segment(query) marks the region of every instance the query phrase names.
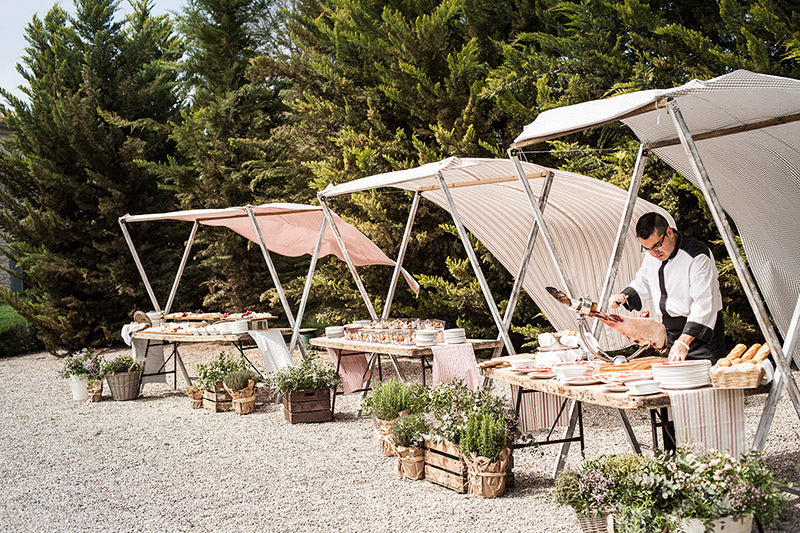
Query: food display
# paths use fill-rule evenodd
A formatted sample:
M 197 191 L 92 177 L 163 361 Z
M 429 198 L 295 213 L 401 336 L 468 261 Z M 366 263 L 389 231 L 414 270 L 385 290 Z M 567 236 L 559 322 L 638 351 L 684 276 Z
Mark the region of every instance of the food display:
M 384 344 L 415 345 L 415 333 L 422 330 L 431 331 L 438 331 L 437 336 L 444 331 L 445 321 L 430 319 L 396 318 L 392 319 L 369 321 L 361 321 L 344 326 L 344 337 L 349 340 Z
M 252 320 L 274 318 L 270 313 L 262 313 L 251 311 L 247 311 L 239 313 L 219 312 L 205 312 L 201 310 L 193 312 L 176 312 L 170 313 L 164 316 L 164 321 L 179 322 L 205 322 L 210 323 L 220 321 L 230 321 L 243 319 Z
M 602 372 L 594 375 L 595 377 L 604 383 L 611 384 L 618 384 L 628 382 L 649 380 L 653 380 L 653 372 L 650 370 L 622 370 L 624 371 L 612 372 Z
M 770 345 L 757 343 L 749 347 L 743 344 L 737 344 L 726 357 L 719 360 L 711 370 L 712 385 L 717 388 L 750 388 L 758 386 L 764 373 L 763 365 L 770 353 Z

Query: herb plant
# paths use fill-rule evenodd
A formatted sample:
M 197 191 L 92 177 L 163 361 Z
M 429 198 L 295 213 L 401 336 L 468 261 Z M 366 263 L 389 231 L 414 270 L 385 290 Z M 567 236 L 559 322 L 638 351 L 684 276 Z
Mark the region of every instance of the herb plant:
M 398 419 L 394 424 L 392 430 L 392 439 L 396 445 L 407 447 L 421 447 L 424 441 L 424 436 L 428 428 L 422 413 L 412 413 Z
M 425 392 L 420 385 L 408 383 L 403 383 L 393 378 L 382 383 L 373 389 L 370 395 L 364 399 L 363 406 L 365 412 L 372 414 L 377 418 L 383 420 L 392 420 L 398 417 L 401 412 L 409 409 L 413 412 L 420 412 L 425 405 Z
M 129 372 L 141 372 L 143 368 L 141 363 L 135 363 L 130 355 L 121 355 L 112 360 L 105 362 L 102 366 L 102 374 L 106 376 Z
M 61 377 L 68 378 L 73 375 L 95 379 L 102 375 L 102 362 L 100 358 L 92 348 L 85 348 L 81 350 L 72 353 L 64 357 L 63 366 L 60 372 Z
M 256 382 L 260 381 L 260 377 L 257 373 L 250 369 L 242 368 L 238 368 L 227 373 L 224 378 L 224 384 L 232 391 L 238 391 L 247 388 L 250 380 Z
M 243 359 L 234 359 L 227 356 L 226 352 L 222 351 L 219 355 L 217 359 L 208 364 L 200 363 L 195 366 L 198 374 L 197 386 L 202 390 L 213 390 L 217 382 L 223 381 L 226 375 L 234 370 L 243 368 L 244 363 Z
M 497 416 L 489 412 L 478 412 L 471 415 L 460 438 L 459 444 L 464 454 L 472 454 L 488 458 L 492 461 L 496 461 L 501 451 L 507 446 L 509 437 L 507 421 L 504 416 Z
M 300 365 L 286 367 L 277 371 L 269 380 L 272 387 L 283 393 L 306 389 L 313 390 L 330 389 L 336 387 L 341 383 L 341 379 L 334 368 L 321 362 L 315 357 L 308 356 Z

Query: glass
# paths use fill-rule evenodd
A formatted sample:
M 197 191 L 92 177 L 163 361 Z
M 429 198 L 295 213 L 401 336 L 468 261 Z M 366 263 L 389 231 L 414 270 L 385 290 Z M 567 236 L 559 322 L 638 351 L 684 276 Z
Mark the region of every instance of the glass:
M 648 248 L 640 244 L 641 250 L 643 252 L 647 251 L 647 252 L 659 250 L 663 244 L 666 235 L 666 231 L 662 235 L 659 241 L 654 244 L 651 248 Z

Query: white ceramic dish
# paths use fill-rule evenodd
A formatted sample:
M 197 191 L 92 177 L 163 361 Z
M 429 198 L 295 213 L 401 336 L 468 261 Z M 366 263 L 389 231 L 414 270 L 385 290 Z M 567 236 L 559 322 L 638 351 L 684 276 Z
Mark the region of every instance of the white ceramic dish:
M 629 391 L 628 394 L 633 395 L 647 395 L 659 392 L 660 383 L 655 381 L 630 381 L 623 384 L 628 387 Z
M 579 365 L 564 364 L 560 365 L 553 365 L 552 369 L 555 375 L 561 380 L 582 376 L 589 370 L 589 366 L 585 365 Z
M 531 366 L 531 365 L 535 364 L 535 360 L 528 358 L 522 358 L 518 359 L 510 359 L 508 360 L 511 366 L 511 368 L 516 369 L 523 367 Z

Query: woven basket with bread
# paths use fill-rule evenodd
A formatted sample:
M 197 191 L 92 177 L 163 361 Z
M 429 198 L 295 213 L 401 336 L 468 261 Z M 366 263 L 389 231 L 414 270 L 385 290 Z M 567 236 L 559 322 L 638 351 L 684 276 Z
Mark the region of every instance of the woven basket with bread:
M 712 385 L 716 388 L 754 388 L 759 386 L 764 373 L 762 365 L 770 353 L 769 345 L 756 343 L 748 348 L 745 344 L 737 344 L 726 357 L 719 360 L 711 370 Z

